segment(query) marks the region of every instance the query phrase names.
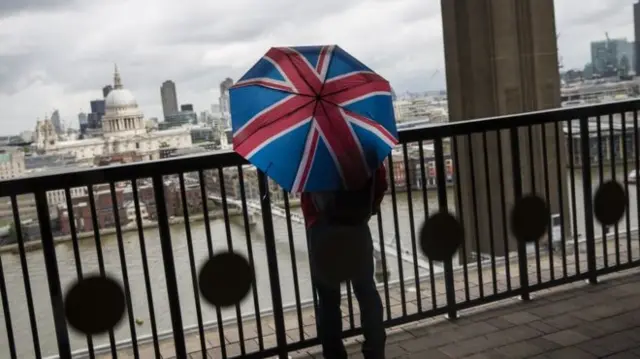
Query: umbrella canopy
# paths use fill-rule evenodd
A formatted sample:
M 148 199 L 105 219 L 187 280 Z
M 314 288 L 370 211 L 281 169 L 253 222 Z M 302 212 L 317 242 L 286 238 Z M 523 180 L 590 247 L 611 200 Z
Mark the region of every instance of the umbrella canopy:
M 289 192 L 315 192 L 358 188 L 370 177 L 397 142 L 397 132 L 389 82 L 337 46 L 273 47 L 230 89 L 230 102 L 234 149 Z

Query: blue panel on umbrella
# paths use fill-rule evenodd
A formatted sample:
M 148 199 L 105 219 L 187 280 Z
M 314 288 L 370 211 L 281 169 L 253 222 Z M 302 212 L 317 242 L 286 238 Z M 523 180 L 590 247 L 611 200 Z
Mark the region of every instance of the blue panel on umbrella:
M 341 188 L 343 185 L 342 180 L 338 172 L 334 170 L 330 171 L 326 170 L 329 168 L 336 168 L 335 163 L 333 158 L 330 154 L 323 140 L 319 140 L 317 149 L 313 164 L 305 189 L 307 191 L 323 191 L 332 190 L 336 188 Z
M 317 65 L 321 48 L 322 47 L 316 46 L 303 46 L 299 47 L 294 48 L 302 54 L 305 59 L 314 67 Z
M 333 77 L 341 75 L 355 71 L 372 71 L 369 68 L 353 57 L 340 48 L 336 46 L 334 50 L 334 55 L 331 59 L 330 65 L 329 65 L 327 78 L 329 79 Z
M 351 124 L 354 131 L 359 139 L 362 146 L 365 150 L 365 157 L 370 168 L 376 168 L 386 157 L 392 149 L 389 145 L 371 132 L 362 128 L 356 124 Z
M 284 92 L 268 88 L 257 86 L 246 86 L 230 89 L 230 105 L 233 110 L 232 119 L 232 126 L 234 133 L 250 119 L 265 109 L 274 104 L 291 95 Z
M 360 101 L 344 106 L 345 109 L 367 117 L 383 126 L 393 135 L 397 137 L 395 114 L 394 115 L 393 103 L 389 99 L 389 95 L 376 95 Z M 386 101 L 383 97 L 387 97 Z
M 281 186 L 291 188 L 294 178 L 290 177 L 292 173 L 297 173 L 298 166 L 301 160 L 306 142 L 307 135 L 311 126 L 311 122 L 307 122 L 306 124 L 302 125 L 277 139 L 266 146 L 252 156 L 249 160 L 255 165 L 263 171 Z M 287 161 L 277 161 L 285 152 L 287 155 Z
M 277 68 L 269 61 L 262 58 L 237 82 L 247 79 L 264 78 L 268 78 L 280 81 L 284 81 L 284 78 Z

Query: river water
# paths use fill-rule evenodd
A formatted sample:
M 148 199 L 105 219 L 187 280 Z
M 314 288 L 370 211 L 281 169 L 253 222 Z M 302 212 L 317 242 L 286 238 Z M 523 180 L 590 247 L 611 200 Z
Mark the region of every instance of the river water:
M 295 303 L 292 256 L 295 256 L 301 298 L 306 301 L 312 298 L 309 275 L 306 241 L 303 225 L 292 223 L 292 235 L 295 248 L 293 254 L 289 249 L 289 238 L 286 221 L 275 216 L 276 247 L 283 301 L 284 305 Z M 9 300 L 13 330 L 20 359 L 33 357 L 33 344 L 20 260 L 17 254 L 7 252 L 1 255 Z M 41 351 L 44 356 L 57 354 L 57 346 L 42 250 L 27 252 L 30 285 L 32 289 Z M 143 320 L 142 325 L 136 325 L 137 336 L 151 334 L 151 328 L 138 233 L 134 231 L 123 234 L 134 317 Z M 158 331 L 163 332 L 171 329 L 162 256 L 157 229 L 146 229 L 144 233 Z M 188 248 L 184 225 L 176 225 L 171 228 L 173 251 L 178 276 L 179 296 L 184 326 L 197 324 L 194 294 L 190 271 Z M 256 286 L 261 310 L 271 308 L 271 297 L 263 233 L 259 217 L 258 223 L 251 231 L 251 244 L 256 271 Z M 67 291 L 77 277 L 72 245 L 69 241 L 55 246 L 63 291 Z M 122 282 L 122 273 L 116 237 L 112 235 L 102 238 L 103 256 L 107 273 Z M 409 220 L 407 193 L 397 193 L 397 206 L 400 237 L 406 249 L 411 249 L 411 228 Z M 207 240 L 204 222 L 191 223 L 191 234 L 197 269 L 208 256 Z M 92 238 L 80 241 L 82 267 L 85 274 L 98 272 L 98 266 L 95 243 Z M 230 227 L 230 233 L 235 251 L 247 255 L 247 242 L 241 217 L 236 217 Z M 214 251 L 227 251 L 227 234 L 223 220 L 213 220 L 211 224 Z M 389 241 L 394 231 L 393 208 L 390 193 L 383 202 L 382 217 L 385 239 Z M 425 217 L 421 192 L 413 192 L 412 199 L 415 223 L 414 228 L 419 228 Z M 582 185 L 577 171 L 575 184 L 579 234 L 584 232 L 584 216 L 582 208 Z M 4 315 L 0 314 L 0 358 L 9 357 Z M 631 227 L 637 227 L 636 187 L 631 185 L 629 190 L 631 222 Z M 131 335 L 126 315 L 115 331 L 116 341 L 129 339 Z M 70 329 L 73 350 L 86 347 L 86 338 Z M 203 322 L 216 321 L 215 309 L 202 301 Z M 253 295 L 249 297 L 240 304 L 242 313 L 250 313 L 254 311 Z M 428 194 L 428 205 L 432 213 L 437 206 L 437 194 L 431 190 Z M 398 263 L 396 258 L 388 258 L 392 279 L 397 279 Z M 404 277 L 414 276 L 412 266 L 404 262 Z M 92 338 L 95 345 L 108 343 L 107 335 Z M 450 210 L 454 211 L 453 192 L 448 190 Z M 223 311 L 223 317 L 235 317 L 235 309 Z M 371 225 L 373 233 L 378 233 L 377 222 L 373 219 Z M 624 174 L 620 172 L 616 174 L 620 179 Z

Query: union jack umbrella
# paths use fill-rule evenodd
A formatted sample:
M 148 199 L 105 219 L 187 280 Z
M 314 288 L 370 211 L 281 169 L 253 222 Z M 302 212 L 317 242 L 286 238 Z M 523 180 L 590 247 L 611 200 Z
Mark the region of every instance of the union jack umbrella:
M 234 149 L 288 191 L 297 193 L 358 188 L 372 175 L 397 142 L 397 132 L 389 82 L 337 46 L 272 47 L 230 90 L 230 102 Z

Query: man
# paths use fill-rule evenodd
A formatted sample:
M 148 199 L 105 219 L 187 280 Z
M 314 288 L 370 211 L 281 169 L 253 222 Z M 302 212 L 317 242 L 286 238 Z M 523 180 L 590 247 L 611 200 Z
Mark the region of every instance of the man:
M 323 280 L 322 275 L 317 269 L 314 258 L 322 245 L 333 234 L 332 229 L 344 225 L 335 221 L 329 213 L 320 209 L 314 193 L 303 193 L 301 199 L 301 205 L 307 228 L 311 264 L 312 278 L 319 299 L 317 320 L 319 338 L 323 349 L 323 356 L 328 359 L 347 359 L 347 354 L 341 337 L 342 331 L 342 320 L 340 283 Z M 369 185 L 372 200 L 369 204 L 368 211 L 363 219 L 346 225 L 351 233 L 355 233 L 359 238 L 363 238 L 362 269 L 356 277 L 351 280 L 354 291 L 360 307 L 361 323 L 365 341 L 363 344 L 362 351 L 366 359 L 383 359 L 386 336 L 383 324 L 383 309 L 381 300 L 375 284 L 374 275 L 373 244 L 368 222 L 371 215 L 378 213 L 380 205 L 388 186 L 385 167 L 381 165 L 376 171 Z M 341 193 L 339 197 L 348 197 L 351 192 L 345 196 Z M 340 206 L 349 206 L 344 201 Z M 344 241 L 349 238 L 339 238 Z

